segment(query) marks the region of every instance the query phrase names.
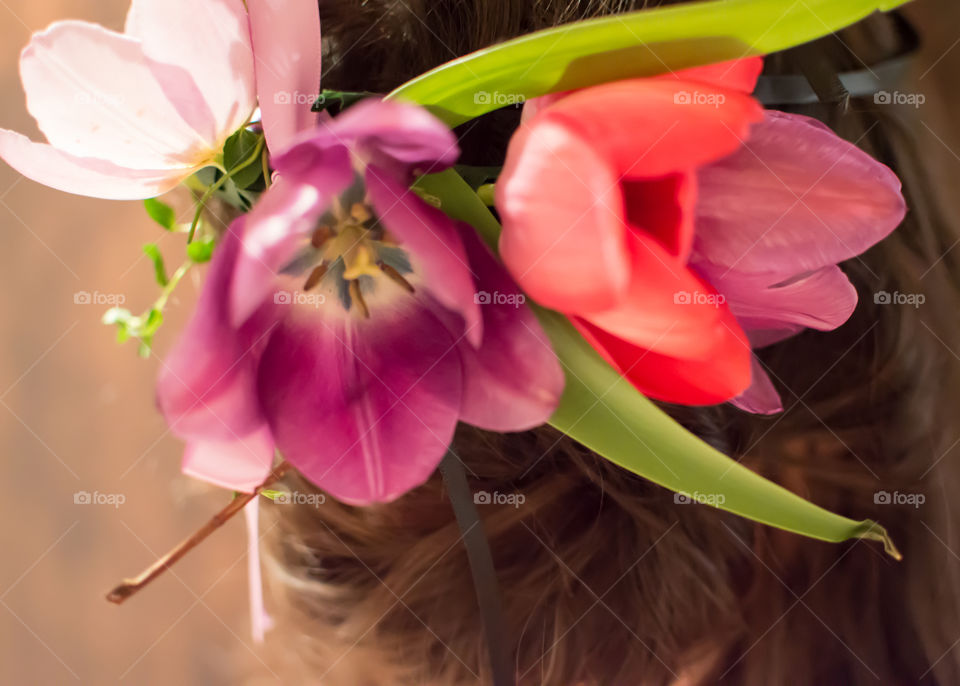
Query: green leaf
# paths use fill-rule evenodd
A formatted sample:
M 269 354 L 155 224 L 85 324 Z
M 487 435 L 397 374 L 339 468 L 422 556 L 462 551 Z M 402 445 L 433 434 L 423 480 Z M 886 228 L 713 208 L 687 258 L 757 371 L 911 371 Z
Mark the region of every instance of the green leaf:
M 162 254 L 160 252 L 157 245 L 151 243 L 143 246 L 143 253 L 150 258 L 154 267 L 156 282 L 162 287 L 166 287 L 169 283 Z
M 250 163 L 250 159 L 256 150 L 261 140 L 261 136 L 247 129 L 241 129 L 227 139 L 224 148 L 224 166 L 228 173 L 231 173 L 231 179 L 239 190 L 245 190 L 257 182 L 262 175 L 262 165 Z
M 361 92 L 343 91 L 324 89 L 318 95 L 311 108 L 312 112 L 321 112 L 334 109 L 334 113 L 340 113 L 357 103 L 365 99 L 372 97 L 378 97 L 377 94 L 363 91 Z
M 177 226 L 176 214 L 172 207 L 157 199 L 153 198 L 144 200 L 144 207 L 149 216 L 158 224 L 168 231 L 175 231 Z
M 448 62 L 406 83 L 386 97 L 422 104 L 452 127 L 497 108 L 553 92 L 570 90 L 626 78 L 647 76 L 712 63 L 777 52 L 825 36 L 861 20 L 876 10 L 889 10 L 904 4 L 909 0 L 735 0 L 714 0 L 632 12 L 560 26 L 520 37 Z
M 884 528 L 870 520 L 856 521 L 831 513 L 755 473 L 705 443 L 662 411 L 604 361 L 561 314 L 540 308 L 534 308 L 566 373 L 566 389 L 551 424 L 587 447 L 625 469 L 688 497 L 683 502 L 697 500 L 761 523 L 817 539 L 838 542 L 858 537 L 882 542 L 887 552 L 899 560 L 899 554 Z M 417 180 L 417 189 L 440 198 L 442 209 L 451 217 L 471 224 L 488 244 L 495 247 L 500 228 L 492 214 L 463 179 L 453 169 Z
M 215 246 L 215 240 L 210 240 L 193 242 L 187 245 L 187 255 L 191 261 L 198 264 L 202 264 L 211 261 Z

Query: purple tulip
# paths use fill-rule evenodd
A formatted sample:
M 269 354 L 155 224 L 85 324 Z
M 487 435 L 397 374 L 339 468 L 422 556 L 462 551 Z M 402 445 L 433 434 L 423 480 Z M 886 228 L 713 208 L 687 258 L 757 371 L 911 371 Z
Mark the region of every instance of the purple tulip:
M 414 173 L 438 171 L 450 166 L 459 155 L 455 138 L 446 127 L 419 106 L 368 100 L 298 136 L 273 162 L 279 177 L 250 214 L 234 222 L 220 244 L 193 320 L 167 360 L 159 382 L 159 403 L 173 431 L 188 442 L 183 471 L 225 487 L 249 491 L 265 479 L 277 450 L 313 483 L 344 502 L 359 504 L 394 499 L 425 481 L 446 453 L 458 421 L 499 432 L 525 430 L 544 423 L 556 408 L 563 386 L 562 371 L 537 320 L 501 264 L 470 228 L 456 224 L 409 189 Z

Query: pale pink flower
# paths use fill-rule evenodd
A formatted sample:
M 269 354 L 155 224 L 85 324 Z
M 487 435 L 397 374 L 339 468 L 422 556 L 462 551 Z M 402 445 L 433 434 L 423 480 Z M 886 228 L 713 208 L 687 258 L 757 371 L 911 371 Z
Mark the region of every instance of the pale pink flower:
M 21 55 L 20 68 L 28 108 L 48 142 L 39 144 L 16 132 L 0 129 L 0 157 L 25 176 L 47 186 L 77 194 L 110 199 L 139 199 L 161 195 L 203 167 L 216 163 L 226 139 L 248 121 L 256 108 L 256 87 L 248 17 L 242 0 L 133 0 L 123 34 L 83 21 L 59 21 L 34 36 Z

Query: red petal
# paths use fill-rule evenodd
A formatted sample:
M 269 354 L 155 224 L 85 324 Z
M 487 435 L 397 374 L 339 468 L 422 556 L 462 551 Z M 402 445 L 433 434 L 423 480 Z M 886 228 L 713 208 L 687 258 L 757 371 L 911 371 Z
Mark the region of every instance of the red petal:
M 497 185 L 497 207 L 504 222 L 499 249 L 506 265 L 523 290 L 542 305 L 565 312 L 591 311 L 612 307 L 620 300 L 630 280 L 630 261 L 625 239 L 624 204 L 617 176 L 608 162 L 595 154 L 592 142 L 577 135 L 565 126 L 544 120 L 521 130 L 511 143 L 503 173 Z
M 640 232 L 636 232 L 630 236 L 633 247 L 633 269 L 632 280 L 625 296 L 615 308 L 598 312 L 578 313 L 594 325 L 637 346 L 667 354 L 691 358 L 702 358 L 712 350 L 718 338 L 724 335 L 723 320 L 727 309 L 715 290 L 677 259 L 669 254 L 657 240 Z
M 665 79 L 675 79 L 681 81 L 700 83 L 716 86 L 749 94 L 753 92 L 756 87 L 757 81 L 763 69 L 763 57 L 753 57 L 687 69 L 670 73 L 656 78 Z
M 697 186 L 695 174 L 673 174 L 660 179 L 646 180 L 624 180 L 621 185 L 625 202 L 625 213 L 629 224 L 657 238 L 672 256 L 685 263 L 690 255 L 694 237 Z
M 685 172 L 727 156 L 739 148 L 748 136 L 750 124 L 762 120 L 763 110 L 759 103 L 747 95 L 700 83 L 661 79 L 631 79 L 602 85 L 580 91 L 561 100 L 532 119 L 529 125 L 535 127 L 548 122 L 567 128 L 585 141 L 589 141 L 600 157 L 609 160 L 617 174 L 631 178 L 654 178 L 677 172 Z
M 627 379 L 645 395 L 655 399 L 676 404 L 700 406 L 722 403 L 739 395 L 749 387 L 751 380 L 751 353 L 748 341 L 731 314 L 725 312 L 724 322 L 726 334 L 717 341 L 707 359 L 697 360 L 682 359 L 658 353 L 633 345 L 602 330 L 583 320 L 573 319 L 573 323 L 591 344 Z

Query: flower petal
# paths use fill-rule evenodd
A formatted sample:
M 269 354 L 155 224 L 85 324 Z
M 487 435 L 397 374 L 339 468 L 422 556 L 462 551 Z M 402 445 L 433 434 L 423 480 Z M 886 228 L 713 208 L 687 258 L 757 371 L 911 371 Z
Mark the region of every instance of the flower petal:
M 158 82 L 137 40 L 86 22 L 62 21 L 35 35 L 22 53 L 20 67 L 29 110 L 52 145 L 72 155 L 107 159 L 120 166 L 139 169 L 177 168 L 186 170 L 201 164 L 213 155 L 207 143 L 183 119 Z M 190 83 L 190 75 L 171 66 L 167 76 L 172 79 L 176 69 L 178 78 Z
M 739 148 L 748 135 L 750 125 L 762 119 L 762 108 L 758 102 L 744 94 L 703 84 L 664 79 L 630 79 L 584 89 L 562 99 L 533 118 L 529 125 L 534 127 L 545 121 L 569 128 L 570 132 L 593 145 L 597 155 L 608 161 L 619 178 L 655 178 L 677 172 L 685 172 L 728 155 Z
M 645 395 L 666 402 L 696 406 L 722 403 L 740 395 L 750 384 L 751 353 L 748 342 L 731 315 L 726 313 L 727 335 L 718 340 L 708 359 L 687 360 L 656 353 L 631 344 L 608 333 L 584 320 L 574 318 L 572 321 L 584 336 L 619 372 Z
M 308 242 L 319 218 L 328 207 L 332 199 L 349 185 L 353 175 L 348 152 L 342 146 L 320 151 L 313 149 L 301 160 L 304 165 L 303 174 L 292 173 L 281 175 L 249 213 L 236 269 L 237 277 L 233 280 L 229 296 L 231 320 L 234 326 L 240 326 L 275 291 L 278 274 L 291 260 L 299 248 Z
M 460 420 L 487 430 L 501 432 L 525 431 L 545 423 L 555 411 L 564 387 L 564 374 L 548 339 L 533 312 L 525 303 L 523 296 L 504 268 L 471 228 L 464 226 L 461 233 L 481 294 L 484 336 L 480 349 L 461 341 L 459 348 L 464 370 L 464 389 Z
M 137 200 L 161 195 L 178 185 L 189 172 L 178 172 L 167 169 L 149 170 L 125 169 L 105 160 L 75 157 L 46 144 L 33 142 L 16 132 L 0 129 L 0 157 L 21 174 L 34 181 L 59 190 L 80 195 L 115 200 Z
M 287 147 L 298 133 L 311 129 L 319 118 L 310 110 L 320 89 L 321 75 L 321 41 L 319 7 L 317 2 L 298 0 L 247 0 L 254 53 L 257 88 L 265 133 L 269 150 L 273 153 L 279 153 Z
M 422 107 L 403 102 L 385 101 L 370 98 L 351 107 L 339 116 L 321 121 L 316 130 L 302 135 L 297 142 L 323 148 L 335 145 L 344 145 L 356 150 L 369 162 L 407 180 L 406 176 L 416 167 L 422 173 L 439 172 L 453 165 L 460 153 L 456 137 L 448 127 Z M 283 158 L 277 160 L 277 169 L 283 169 Z
M 236 221 L 217 248 L 204 288 L 193 316 L 177 344 L 165 359 L 158 382 L 158 404 L 174 434 L 193 442 L 230 442 L 251 434 L 264 423 L 256 391 L 256 369 L 261 352 L 275 323 L 272 311 L 265 308 L 240 328 L 232 326 L 227 315 L 228 295 L 238 257 L 244 217 Z
M 624 297 L 615 307 L 607 310 L 578 313 L 585 319 L 614 336 L 627 340 L 634 345 L 668 355 L 686 358 L 702 358 L 716 347 L 717 341 L 729 336 L 725 323 L 727 308 L 715 290 L 674 257 L 656 240 L 640 232 L 629 235 L 633 247 L 633 263 L 632 280 Z
M 220 149 L 224 140 L 246 122 L 256 106 L 254 69 L 247 13 L 242 0 L 133 0 L 126 22 L 126 34 L 141 39 L 145 56 L 162 65 L 174 65 L 188 72 L 197 88 L 195 97 L 188 97 L 181 110 L 187 120 L 201 133 L 214 149 Z M 176 103 L 176 92 L 167 92 Z
M 763 57 L 753 57 L 680 70 L 653 77 L 657 79 L 674 80 L 690 83 L 702 83 L 747 94 L 753 93 L 763 68 Z M 527 121 L 544 109 L 578 91 L 563 91 L 542 96 L 526 101 L 523 106 L 522 121 Z
M 686 69 L 655 77 L 662 79 L 672 79 L 684 82 L 702 83 L 722 88 L 734 90 L 746 94 L 750 94 L 755 90 L 758 79 L 763 69 L 763 57 L 752 57 Z
M 390 173 L 371 165 L 367 169 L 366 177 L 367 189 L 378 217 L 384 226 L 416 260 L 415 269 L 432 295 L 444 306 L 463 316 L 466 338 L 475 346 L 479 346 L 483 336 L 483 321 L 477 301 L 477 291 L 471 266 L 465 253 L 461 237 L 452 220 L 440 211 L 429 206 L 415 194 L 393 178 Z
M 617 176 L 608 162 L 597 156 L 591 143 L 564 126 L 547 121 L 522 128 L 510 143 L 506 163 L 497 185 L 496 203 L 504 224 L 499 247 L 504 261 L 514 278 L 533 299 L 544 306 L 564 312 L 598 310 L 613 307 L 624 294 L 630 279 L 630 261 L 625 239 L 624 202 Z
M 731 400 L 731 404 L 747 412 L 766 415 L 775 414 L 783 411 L 783 405 L 780 396 L 759 360 L 753 355 L 751 362 L 751 385 L 744 393 Z
M 373 319 L 360 319 L 326 306 L 304 313 L 297 309 L 272 336 L 260 367 L 260 393 L 280 452 L 309 480 L 343 502 L 358 505 L 392 500 L 424 482 L 439 464 L 453 436 L 461 401 L 462 367 L 453 338 L 442 323 L 412 298 L 391 312 L 378 309 Z
M 622 182 L 626 219 L 634 231 L 641 231 L 658 239 L 670 255 L 683 262 L 687 261 L 694 241 L 697 191 L 696 178 L 693 173 L 675 173 L 657 179 L 641 180 L 626 179 Z
M 192 441 L 186 446 L 182 466 L 182 470 L 184 474 L 230 490 L 250 493 L 262 484 L 269 474 L 274 460 L 275 450 L 272 435 L 268 427 L 264 425 L 251 433 L 233 440 L 213 441 Z
M 751 275 L 713 265 L 697 265 L 698 271 L 722 294 L 745 330 L 781 330 L 802 326 L 826 331 L 835 329 L 847 321 L 852 314 L 858 301 L 857 290 L 838 266 L 830 266 L 782 283 L 770 283 L 777 275 Z
M 804 117 L 770 111 L 762 124 L 755 126 L 743 149 L 699 171 L 700 193 L 697 236 L 694 249 L 700 259 L 746 272 L 782 274 L 782 278 L 832 265 L 858 255 L 888 235 L 901 223 L 906 210 L 899 180 L 891 170 L 817 122 Z

